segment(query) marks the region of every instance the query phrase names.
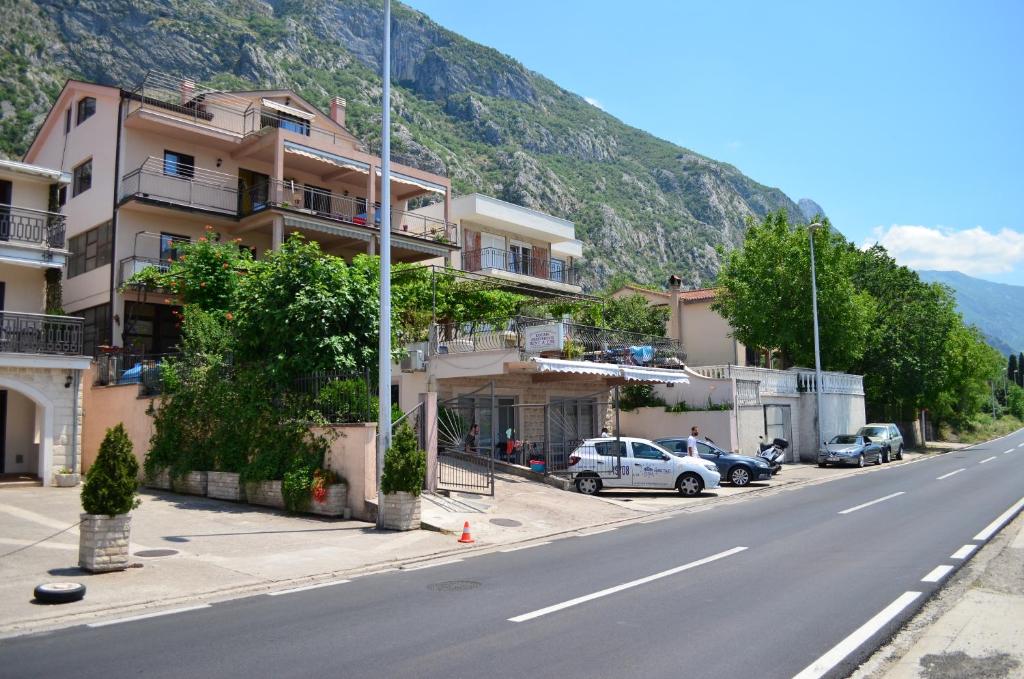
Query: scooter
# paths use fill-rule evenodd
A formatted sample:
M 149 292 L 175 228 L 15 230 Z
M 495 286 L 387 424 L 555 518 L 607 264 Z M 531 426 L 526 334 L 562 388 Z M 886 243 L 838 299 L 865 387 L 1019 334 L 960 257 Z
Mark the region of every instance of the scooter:
M 759 449 L 756 455 L 770 464 L 772 475 L 778 474 L 781 470 L 781 462 L 789 443 L 784 439 L 776 438 L 770 443 L 765 443 L 762 436 L 758 438 L 762 441 L 759 444 Z

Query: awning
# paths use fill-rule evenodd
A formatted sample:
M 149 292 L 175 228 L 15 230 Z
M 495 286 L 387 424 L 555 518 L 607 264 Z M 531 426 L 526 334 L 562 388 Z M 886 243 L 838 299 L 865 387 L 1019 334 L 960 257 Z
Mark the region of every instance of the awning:
M 343 169 L 355 171 L 369 175 L 369 165 L 366 163 L 327 152 L 315 149 L 291 142 L 285 141 L 284 148 L 285 153 L 297 155 L 324 162 Z
M 676 370 L 660 368 L 649 368 L 637 366 L 623 366 L 615 364 L 542 358 L 534 358 L 530 360 L 535 364 L 539 373 L 562 373 L 594 375 L 609 378 L 620 378 L 628 381 L 667 384 L 689 384 L 689 378 L 680 370 Z
M 650 382 L 665 384 L 688 384 L 689 380 L 682 370 L 677 370 L 653 368 L 648 368 L 633 366 L 621 366 L 622 377 L 627 381 Z
M 284 218 L 284 229 L 295 228 L 316 231 L 336 236 L 368 242 L 373 238 L 373 233 L 363 228 L 309 219 L 298 218 L 287 214 Z
M 264 98 L 261 101 L 262 105 L 268 108 L 296 117 L 307 120 L 312 120 L 316 115 L 300 109 L 285 105 L 275 101 Z
M 392 182 L 414 186 L 424 190 L 441 194 L 445 194 L 446 190 L 444 186 L 425 180 L 416 178 L 396 172 L 393 169 L 390 174 L 390 178 Z M 378 176 L 382 176 L 382 172 L 379 167 L 376 172 Z

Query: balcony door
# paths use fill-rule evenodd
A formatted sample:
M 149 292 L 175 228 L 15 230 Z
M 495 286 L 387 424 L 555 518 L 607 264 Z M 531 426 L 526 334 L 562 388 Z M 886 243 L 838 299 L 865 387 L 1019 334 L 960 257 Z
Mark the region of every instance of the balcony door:
M 13 186 L 11 181 L 4 180 L 0 180 L 0 240 L 9 240 L 11 231 L 11 212 L 10 207 L 12 203 L 13 193 Z
M 505 239 L 503 237 L 483 232 L 480 235 L 480 242 L 481 252 L 480 263 L 482 269 L 490 268 L 502 270 L 508 269 L 505 262 L 506 255 L 505 250 Z
M 509 265 L 507 270 L 526 275 L 532 275 L 533 271 L 532 261 L 532 245 L 523 242 L 511 241 L 509 245 Z
M 238 172 L 238 185 L 239 203 L 238 210 L 241 215 L 247 215 L 265 209 L 268 204 L 270 179 L 268 175 L 245 169 L 241 167 Z

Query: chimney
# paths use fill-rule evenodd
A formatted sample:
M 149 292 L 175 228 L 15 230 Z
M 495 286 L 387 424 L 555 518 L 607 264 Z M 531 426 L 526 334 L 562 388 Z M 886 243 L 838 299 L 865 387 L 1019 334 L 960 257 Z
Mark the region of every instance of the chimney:
M 681 278 L 676 275 L 671 275 L 668 280 L 668 286 L 670 294 L 671 304 L 671 313 L 669 321 L 669 336 L 682 343 L 683 339 L 683 312 L 681 296 Z
M 192 99 L 195 89 L 195 81 L 191 79 L 183 79 L 180 84 L 180 104 L 185 105 Z
M 332 98 L 330 112 L 330 116 L 333 121 L 342 126 L 345 126 L 347 101 L 343 98 L 337 96 Z

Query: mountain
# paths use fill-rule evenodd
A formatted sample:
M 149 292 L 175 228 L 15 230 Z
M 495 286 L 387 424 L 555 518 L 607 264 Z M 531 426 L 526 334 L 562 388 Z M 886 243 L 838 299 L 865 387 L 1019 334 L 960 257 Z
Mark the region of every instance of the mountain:
M 446 30 L 420 13 L 396 3 L 392 15 L 393 145 L 423 168 L 448 173 L 458 194 L 477 191 L 573 220 L 585 248 L 584 282 L 595 287 L 619 272 L 644 283 L 661 283 L 669 273 L 679 273 L 689 286 L 712 282 L 720 265 L 717 247 L 732 248 L 743 242 L 746 221 L 782 208 L 797 222 L 805 221 L 798 206 L 780 190 L 757 183 L 735 168 L 630 127 L 505 55 Z M 326 110 L 331 95 L 347 98 L 349 127 L 371 146 L 379 145 L 379 121 L 382 2 L 370 0 L 4 0 L 5 31 L 0 32 L 0 155 L 18 156 L 24 152 L 66 77 L 131 87 L 150 69 L 192 77 L 219 88 L 289 87 Z
M 798 207 L 805 220 L 809 221 L 817 216 L 826 216 L 823 208 L 816 202 L 808 198 L 803 198 L 798 201 Z
M 1011 285 L 995 283 L 971 277 L 956 271 L 925 271 L 917 271 L 923 281 L 943 283 L 954 291 L 959 310 L 967 322 L 976 325 L 985 335 L 991 345 L 1006 354 L 1017 353 L 1024 350 L 1024 286 Z

